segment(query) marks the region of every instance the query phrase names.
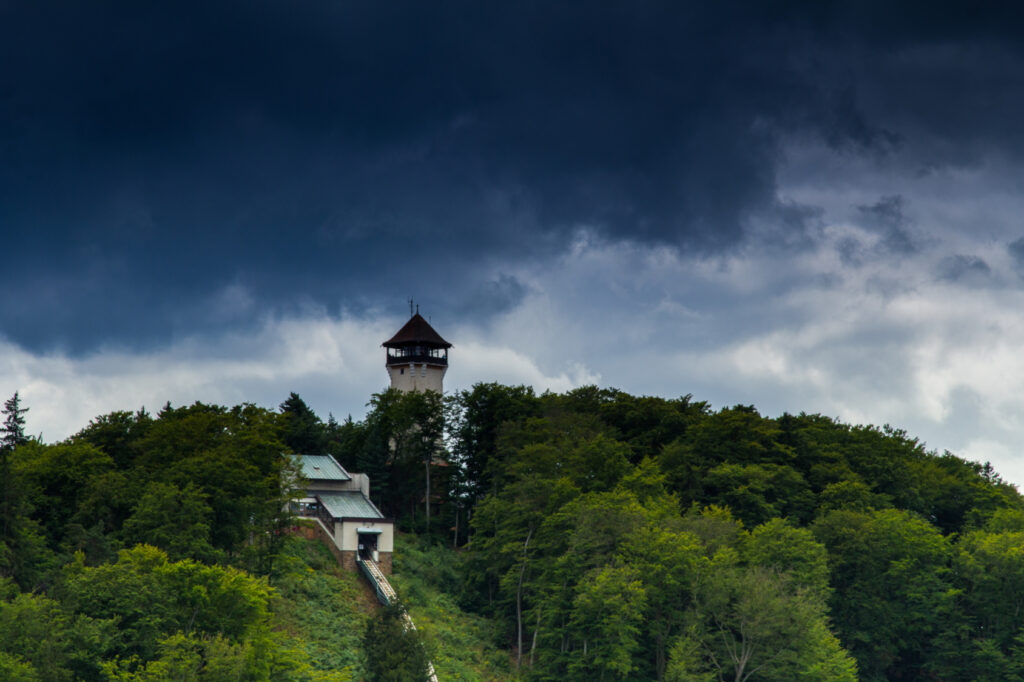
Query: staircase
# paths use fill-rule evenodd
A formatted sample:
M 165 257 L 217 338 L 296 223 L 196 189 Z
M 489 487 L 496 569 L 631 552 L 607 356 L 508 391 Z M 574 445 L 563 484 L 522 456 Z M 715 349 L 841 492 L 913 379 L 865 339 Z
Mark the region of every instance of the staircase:
M 384 605 L 388 605 L 397 599 L 397 595 L 394 590 L 381 571 L 377 563 L 371 560 L 365 560 L 361 558 L 357 558 L 357 563 L 363 573 L 375 590 L 378 600 Z

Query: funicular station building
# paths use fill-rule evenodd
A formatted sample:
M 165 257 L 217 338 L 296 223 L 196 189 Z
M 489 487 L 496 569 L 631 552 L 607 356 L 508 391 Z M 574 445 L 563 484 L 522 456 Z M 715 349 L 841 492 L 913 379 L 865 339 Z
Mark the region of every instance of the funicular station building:
M 391 575 L 394 540 L 394 521 L 385 517 L 369 498 L 369 478 L 364 474 L 349 474 L 331 455 L 297 455 L 303 478 L 308 482 L 304 497 L 298 501 L 298 514 L 316 521 L 325 535 L 332 541 L 334 553 L 344 567 L 350 570 L 357 570 L 358 560 L 374 562 L 384 574 Z

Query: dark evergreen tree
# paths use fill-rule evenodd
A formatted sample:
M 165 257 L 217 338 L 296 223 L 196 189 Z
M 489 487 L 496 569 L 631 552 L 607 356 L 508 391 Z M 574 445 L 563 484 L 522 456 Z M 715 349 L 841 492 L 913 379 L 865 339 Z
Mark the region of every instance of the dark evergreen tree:
M 419 633 L 410 627 L 405 617 L 405 610 L 397 601 L 382 609 L 368 624 L 363 643 L 364 647 L 366 678 L 369 682 L 426 682 L 429 678 L 429 660 Z
M 392 513 L 391 508 L 385 504 L 386 493 L 390 490 L 390 466 L 391 454 L 386 433 L 379 423 L 373 422 L 366 429 L 366 434 L 356 460 L 356 465 L 359 472 L 366 474 L 371 482 L 370 496 L 373 502 L 387 514 Z
M 29 409 L 20 407 L 20 399 L 17 391 L 13 396 L 5 402 L 2 412 L 4 419 L 3 425 L 0 429 L 0 448 L 10 451 L 28 441 L 24 430 L 25 422 L 24 415 Z
M 300 454 L 320 454 L 324 452 L 327 444 L 327 435 L 324 425 L 316 414 L 303 400 L 297 393 L 291 392 L 288 398 L 280 406 L 281 413 L 286 416 L 286 423 L 282 439 L 293 452 Z
M 459 471 L 459 487 L 465 497 L 464 504 L 471 509 L 487 492 L 492 492 L 491 477 L 493 466 L 491 460 L 496 456 L 499 433 L 504 424 L 520 422 L 530 417 L 540 416 L 542 403 L 535 395 L 531 386 L 506 386 L 495 383 L 478 383 L 470 390 L 464 390 L 453 395 L 448 402 L 448 414 L 449 429 L 452 439 L 452 454 Z
M 22 477 L 12 464 L 16 448 L 29 442 L 24 432 L 25 421 L 23 415 L 29 409 L 20 407 L 20 400 L 17 392 L 5 402 L 2 412 L 5 417 L 0 432 L 0 577 L 12 577 L 23 587 L 33 585 L 39 575 L 40 566 L 46 561 L 46 550 L 36 522 L 29 517 L 31 507 L 26 498 Z

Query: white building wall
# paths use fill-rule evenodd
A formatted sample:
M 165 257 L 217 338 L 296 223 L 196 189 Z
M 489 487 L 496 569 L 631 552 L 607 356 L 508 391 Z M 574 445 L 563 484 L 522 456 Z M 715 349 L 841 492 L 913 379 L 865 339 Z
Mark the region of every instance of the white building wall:
M 357 528 L 377 528 L 382 531 L 378 536 L 378 552 L 393 552 L 394 536 L 393 523 L 380 520 L 347 520 L 335 522 L 336 544 L 344 551 L 358 551 L 358 537 Z
M 370 486 L 370 481 L 367 474 L 358 473 L 354 474 L 351 474 L 352 480 L 346 483 L 349 485 L 349 490 L 360 490 L 365 497 L 369 500 Z
M 391 387 L 404 392 L 432 390 L 439 393 L 443 393 L 443 380 L 447 367 L 420 363 L 411 363 L 399 365 L 391 365 L 387 366 L 390 378 Z

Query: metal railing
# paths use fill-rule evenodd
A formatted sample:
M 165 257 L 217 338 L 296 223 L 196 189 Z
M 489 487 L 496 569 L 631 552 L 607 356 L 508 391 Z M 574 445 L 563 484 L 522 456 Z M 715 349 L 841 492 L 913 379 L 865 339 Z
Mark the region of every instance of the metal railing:
M 426 354 L 415 354 L 401 355 L 388 353 L 386 365 L 400 365 L 413 363 L 420 364 L 427 364 L 447 366 L 448 362 L 447 356 L 437 356 Z
M 396 599 L 397 595 L 375 562 L 371 561 L 367 561 L 357 556 L 356 562 L 362 572 L 374 588 L 378 599 L 383 605 L 387 605 Z

